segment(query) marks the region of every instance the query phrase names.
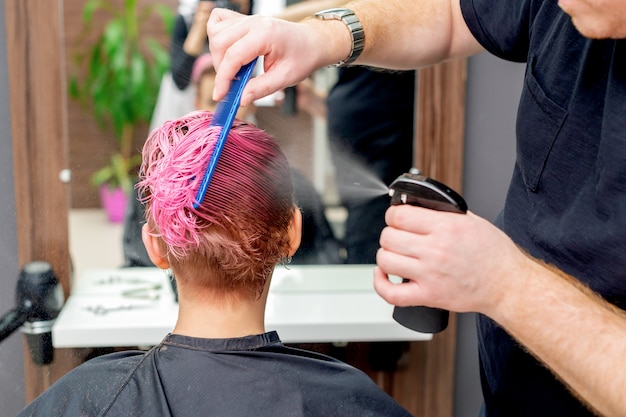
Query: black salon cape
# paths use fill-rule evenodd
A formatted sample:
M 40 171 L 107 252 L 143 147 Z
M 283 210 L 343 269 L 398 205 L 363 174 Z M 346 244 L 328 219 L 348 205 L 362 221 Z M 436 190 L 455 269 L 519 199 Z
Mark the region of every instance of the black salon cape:
M 63 377 L 20 413 L 18 417 L 33 416 L 55 417 L 60 416 L 108 416 L 182 417 L 209 416 L 240 417 L 325 416 L 410 416 L 410 414 L 385 393 L 365 374 L 355 368 L 329 357 L 283 345 L 276 332 L 233 339 L 203 339 L 171 334 L 149 352 L 129 351 L 106 355 L 90 360 Z

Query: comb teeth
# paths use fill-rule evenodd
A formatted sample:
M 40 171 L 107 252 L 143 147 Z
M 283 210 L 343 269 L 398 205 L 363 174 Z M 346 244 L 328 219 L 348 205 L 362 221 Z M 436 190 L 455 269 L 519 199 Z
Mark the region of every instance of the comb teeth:
M 250 78 L 257 60 L 256 58 L 241 68 L 236 75 L 225 98 L 219 102 L 210 124 L 209 127 L 214 126 L 222 127 L 221 131 L 206 169 L 199 189 L 196 195 L 193 208 L 198 209 L 204 199 L 212 177 L 236 114 L 240 105 L 242 92 Z

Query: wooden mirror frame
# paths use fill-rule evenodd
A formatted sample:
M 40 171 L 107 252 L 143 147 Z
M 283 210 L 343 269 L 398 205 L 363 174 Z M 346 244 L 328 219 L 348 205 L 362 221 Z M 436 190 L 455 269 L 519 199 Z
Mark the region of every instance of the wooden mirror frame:
M 14 166 L 15 199 L 19 264 L 23 265 L 30 261 L 41 260 L 50 262 L 63 287 L 65 295 L 69 294 L 71 270 L 68 239 L 68 188 L 59 178 L 60 172 L 68 166 L 66 112 L 66 88 L 62 34 L 62 0 L 5 0 L 6 36 Z M 59 378 L 85 359 L 78 349 L 55 349 L 55 358 L 51 365 L 37 366 L 33 362 L 27 345 L 24 341 L 25 398 L 28 403 Z
M 423 174 L 444 183 L 460 193 L 462 192 L 465 106 L 465 97 L 467 74 L 467 59 L 446 62 L 430 68 L 418 70 L 416 102 L 416 121 L 414 155 L 414 164 Z M 415 416 L 426 417 L 449 417 L 453 416 L 457 325 L 456 315 L 451 313 L 448 327 L 444 332 L 436 334 L 430 342 L 411 342 L 408 368 L 395 373 L 393 396 Z
M 59 178 L 60 171 L 68 167 L 68 155 L 66 85 L 63 40 L 63 0 L 5 0 L 5 6 L 14 163 L 19 261 L 21 265 L 32 260 L 44 260 L 50 262 L 63 285 L 65 294 L 69 294 L 71 269 L 68 239 L 68 188 Z M 418 71 L 415 164 L 422 172 L 460 191 L 463 166 L 463 144 L 466 61 L 461 60 Z M 454 366 L 456 335 L 456 317 L 451 315 L 449 328 L 429 342 L 411 342 L 408 362 L 401 365 L 385 388 L 415 416 L 450 417 L 453 411 Z M 24 348 L 26 402 L 30 402 L 59 378 L 84 360 L 85 352 L 80 349 L 57 349 L 52 365 L 38 366 L 33 363 L 25 343 Z

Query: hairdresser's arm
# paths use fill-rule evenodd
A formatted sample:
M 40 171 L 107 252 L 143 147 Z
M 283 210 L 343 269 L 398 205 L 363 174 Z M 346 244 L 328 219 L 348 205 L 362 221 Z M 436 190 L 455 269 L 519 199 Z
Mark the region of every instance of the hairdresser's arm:
M 214 98 L 221 99 L 227 91 L 230 81 L 241 66 L 249 62 L 256 56 L 264 56 L 265 73 L 248 82 L 242 101 L 244 105 L 287 86 L 294 85 L 319 68 L 339 62 L 349 55 L 351 48 L 351 35 L 342 21 L 324 21 L 312 18 L 296 23 L 259 16 L 246 17 L 226 10 L 215 9 L 212 13 L 207 27 L 211 50 L 217 70 Z M 382 2 L 376 0 L 363 0 L 348 3 L 346 7 L 351 8 L 362 22 L 365 34 L 365 49 L 356 63 L 395 69 L 407 69 L 430 65 L 452 58 L 466 56 L 478 52 L 481 48 L 468 29 L 460 11 L 459 0 L 397 0 Z
M 409 206 L 394 206 L 387 211 L 386 220 L 389 226 L 381 234 L 381 248 L 377 256 L 378 267 L 375 273 L 375 288 L 384 299 L 395 305 L 426 305 L 462 312 L 473 311 L 482 313 L 494 319 L 544 363 L 591 406 L 607 416 L 620 416 L 626 408 L 626 364 L 626 317 L 624 312 L 607 303 L 574 279 L 527 256 L 499 229 L 472 213 L 465 215 L 445 213 Z M 387 280 L 387 274 L 409 278 L 411 282 L 403 284 L 393 284 Z

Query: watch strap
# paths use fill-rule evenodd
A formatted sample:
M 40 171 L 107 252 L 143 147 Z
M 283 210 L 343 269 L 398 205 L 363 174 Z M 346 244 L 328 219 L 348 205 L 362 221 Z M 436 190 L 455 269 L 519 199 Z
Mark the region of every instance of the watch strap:
M 314 14 L 316 18 L 324 20 L 340 20 L 345 23 L 350 32 L 352 40 L 352 45 L 350 53 L 346 58 L 335 64 L 332 66 L 341 67 L 349 65 L 357 59 L 363 51 L 365 38 L 363 27 L 360 21 L 352 10 L 344 8 L 335 8 L 320 11 Z

